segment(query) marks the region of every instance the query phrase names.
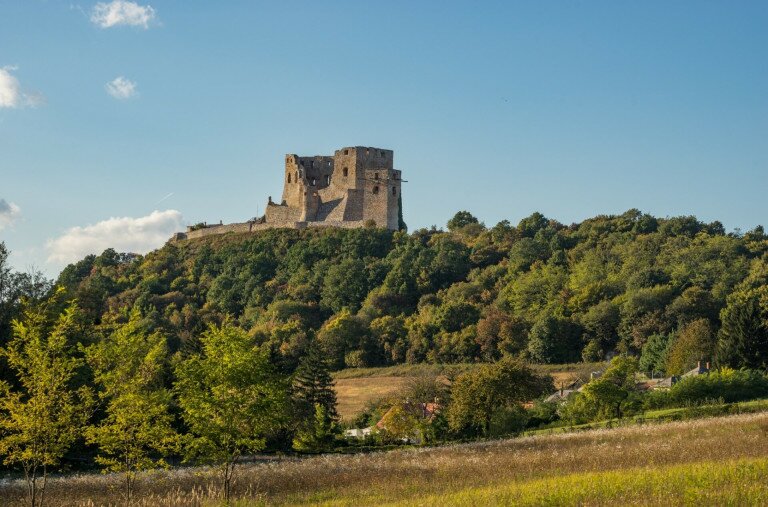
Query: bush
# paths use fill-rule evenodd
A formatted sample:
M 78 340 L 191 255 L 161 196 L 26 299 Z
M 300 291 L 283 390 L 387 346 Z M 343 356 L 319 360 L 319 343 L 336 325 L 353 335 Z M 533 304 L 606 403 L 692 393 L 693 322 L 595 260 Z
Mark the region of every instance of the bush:
M 746 369 L 736 370 L 728 368 L 723 368 L 706 375 L 702 375 L 683 378 L 680 382 L 673 385 L 668 394 L 667 404 L 677 406 L 694 403 L 707 399 L 722 399 L 726 403 L 749 400 L 768 396 L 768 377 L 758 371 Z

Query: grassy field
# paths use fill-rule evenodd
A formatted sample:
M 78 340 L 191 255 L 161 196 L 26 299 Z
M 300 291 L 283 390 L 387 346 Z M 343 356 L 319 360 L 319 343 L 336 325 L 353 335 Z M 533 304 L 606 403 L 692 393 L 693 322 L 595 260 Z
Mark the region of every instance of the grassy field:
M 337 396 L 337 410 L 343 420 L 350 420 L 362 411 L 369 402 L 395 395 L 406 383 L 409 377 L 381 376 L 378 377 L 344 378 L 336 380 L 335 389 Z
M 400 365 L 375 368 L 350 368 L 334 373 L 339 413 L 343 420 L 350 420 L 363 410 L 368 403 L 395 395 L 403 388 L 409 378 L 426 376 L 455 378 L 459 374 L 477 366 L 469 363 L 465 364 L 436 365 L 432 364 Z M 548 365 L 536 365 L 536 369 L 552 376 L 557 387 L 578 379 L 587 380 L 591 372 L 605 367 L 605 363 L 576 363 L 574 364 Z
M 479 505 L 492 503 L 516 505 L 605 505 L 768 504 L 768 412 L 687 421 L 521 438 L 430 448 L 416 448 L 369 454 L 323 456 L 241 466 L 234 490 L 238 505 L 290 505 L 307 504 L 342 505 L 414 504 L 425 505 Z M 219 505 L 211 469 L 189 468 L 156 473 L 139 478 L 137 505 Z M 81 475 L 50 480 L 47 498 L 50 506 L 119 504 L 119 476 Z M 0 485 L 0 497 L 9 505 L 21 504 L 23 483 Z
M 622 419 L 613 419 L 576 425 L 563 425 L 525 431 L 523 436 L 550 434 L 606 428 L 647 423 L 656 423 L 735 414 L 743 414 L 759 412 L 768 412 L 768 399 L 760 399 L 743 402 L 726 403 L 661 409 L 647 411 L 642 414 Z

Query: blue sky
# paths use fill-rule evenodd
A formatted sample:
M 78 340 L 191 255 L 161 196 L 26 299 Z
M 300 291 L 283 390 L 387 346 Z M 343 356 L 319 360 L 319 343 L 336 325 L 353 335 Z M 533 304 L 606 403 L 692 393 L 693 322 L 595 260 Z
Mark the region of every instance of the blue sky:
M 565 223 L 635 208 L 661 216 L 688 214 L 747 230 L 767 221 L 768 141 L 768 2 L 649 1 L 491 2 L 192 1 L 82 2 L 0 0 L 0 238 L 14 253 L 11 261 L 19 270 L 35 266 L 54 276 L 65 263 L 106 246 L 143 251 L 160 245 L 169 230 L 200 221 L 243 221 L 262 212 L 268 196 L 280 197 L 284 154 L 330 154 L 341 146 L 367 145 L 395 150 L 395 167 L 403 170 L 405 219 L 411 229 L 445 223 L 457 210 L 467 209 L 490 225 L 507 218 L 514 223 L 536 210 Z

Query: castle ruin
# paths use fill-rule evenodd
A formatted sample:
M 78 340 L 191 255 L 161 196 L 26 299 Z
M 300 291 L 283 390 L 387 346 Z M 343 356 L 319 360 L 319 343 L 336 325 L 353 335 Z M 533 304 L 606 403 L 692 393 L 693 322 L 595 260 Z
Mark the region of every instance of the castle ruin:
M 399 230 L 400 214 L 401 171 L 393 168 L 393 151 L 371 147 L 347 147 L 335 151 L 334 156 L 300 156 L 293 154 L 286 155 L 282 198 L 280 203 L 274 203 L 270 197 L 263 217 L 242 223 L 189 226 L 186 232 L 175 234 L 172 240 L 188 239 L 229 232 L 250 232 L 271 228 L 298 228 L 330 226 L 352 228 L 373 225 L 394 230 Z

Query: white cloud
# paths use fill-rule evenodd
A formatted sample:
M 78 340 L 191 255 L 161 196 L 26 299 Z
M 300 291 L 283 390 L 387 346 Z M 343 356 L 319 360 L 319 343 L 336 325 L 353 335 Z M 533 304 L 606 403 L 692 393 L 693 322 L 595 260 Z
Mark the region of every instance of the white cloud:
M 153 211 L 150 215 L 136 218 L 128 217 L 115 217 L 84 227 L 72 227 L 59 237 L 48 241 L 46 245 L 48 252 L 47 262 L 64 264 L 75 262 L 90 254 L 99 254 L 108 248 L 113 248 L 117 251 L 143 254 L 163 245 L 173 233 L 183 229 L 181 212 L 174 210 Z
M 122 76 L 120 76 L 105 85 L 107 92 L 113 97 L 120 100 L 129 99 L 137 94 L 137 86 L 136 82 L 131 81 Z
M 102 28 L 108 28 L 121 25 L 139 26 L 145 29 L 149 28 L 149 24 L 156 18 L 156 12 L 150 5 L 142 6 L 132 1 L 118 0 L 114 0 L 108 3 L 104 2 L 97 3 L 94 7 L 91 14 L 91 21 L 95 24 Z
M 11 73 L 18 68 L 11 66 L 0 67 L 0 108 L 9 108 L 34 107 L 43 103 L 44 99 L 42 95 L 36 92 L 30 92 L 22 89 L 18 79 Z
M 13 203 L 9 203 L 4 199 L 0 198 L 0 231 L 6 227 L 11 225 L 20 215 L 21 210 L 17 205 Z

